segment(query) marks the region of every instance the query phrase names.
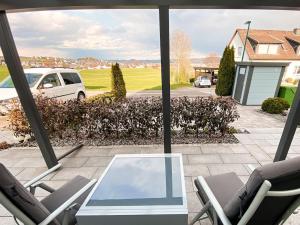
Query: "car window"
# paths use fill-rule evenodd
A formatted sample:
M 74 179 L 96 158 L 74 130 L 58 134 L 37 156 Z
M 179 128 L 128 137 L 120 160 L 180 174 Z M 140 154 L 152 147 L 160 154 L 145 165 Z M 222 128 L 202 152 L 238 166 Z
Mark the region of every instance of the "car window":
M 79 77 L 77 73 L 60 73 L 63 79 L 65 84 L 68 85 L 79 83 L 81 83 L 80 77 Z
M 73 73 L 72 75 L 73 77 L 74 83 L 81 83 L 81 80 L 78 74 L 77 73 Z
M 33 87 L 40 78 L 41 78 L 42 74 L 30 73 L 25 73 L 26 78 L 28 83 L 30 87 Z M 14 88 L 14 85 L 12 80 L 10 76 L 8 76 L 4 81 L 0 83 L 0 88 Z
M 40 88 L 44 88 L 42 87 L 46 84 L 52 84 L 53 86 L 54 87 L 61 86 L 61 84 L 58 76 L 55 72 L 55 74 L 50 74 L 48 75 L 44 78 L 43 79 L 40 84 L 39 87 Z

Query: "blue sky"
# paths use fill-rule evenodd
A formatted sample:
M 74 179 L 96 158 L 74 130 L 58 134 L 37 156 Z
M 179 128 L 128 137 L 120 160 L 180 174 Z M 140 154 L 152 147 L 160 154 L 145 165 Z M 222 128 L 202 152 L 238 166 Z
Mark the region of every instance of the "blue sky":
M 25 56 L 62 56 L 74 58 L 90 56 L 105 59 L 159 59 L 159 35 L 158 10 L 75 10 L 73 11 L 51 11 L 33 12 L 10 14 L 8 16 L 15 39 L 20 55 Z M 180 30 L 186 33 L 190 37 L 192 45 L 192 57 L 202 57 L 210 53 L 216 53 L 221 55 L 224 48 L 230 39 L 236 28 L 241 28 L 245 27 L 244 22 L 248 20 L 252 20 L 252 28 L 261 29 L 278 29 L 291 30 L 296 27 L 300 27 L 300 13 L 296 11 L 227 10 L 170 10 L 170 25 L 171 35 L 176 30 Z

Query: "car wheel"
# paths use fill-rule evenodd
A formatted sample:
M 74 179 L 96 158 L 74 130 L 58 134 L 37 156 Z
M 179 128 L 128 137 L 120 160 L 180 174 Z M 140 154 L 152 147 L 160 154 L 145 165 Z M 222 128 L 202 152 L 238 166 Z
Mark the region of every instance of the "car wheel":
M 82 92 L 81 91 L 78 95 L 77 100 L 79 101 L 83 101 L 85 98 L 85 94 Z

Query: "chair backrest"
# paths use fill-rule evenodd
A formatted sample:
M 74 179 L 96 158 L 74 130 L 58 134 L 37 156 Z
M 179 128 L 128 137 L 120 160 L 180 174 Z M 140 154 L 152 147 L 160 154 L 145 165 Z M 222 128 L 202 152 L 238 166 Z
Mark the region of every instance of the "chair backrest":
M 300 188 L 300 157 L 274 163 L 260 167 L 254 170 L 246 184 L 243 187 L 235 196 L 224 208 L 225 213 L 233 224 L 237 224 L 240 219 L 247 210 L 264 181 L 268 180 L 272 184 L 270 191 L 286 191 Z M 299 195 L 293 195 L 295 196 L 277 197 L 265 197 L 247 224 L 248 225 L 264 224 L 265 225 L 273 225 L 277 224 L 288 209 L 299 197 Z
M 11 202 L 2 192 L 1 190 L 0 193 L 0 204 L 4 206 L 4 208 L 5 208 L 13 215 L 16 220 L 17 218 L 19 222 L 20 220 L 23 224 L 30 225 L 36 225 L 36 223 L 34 222 L 26 215 Z
M 1 199 L 3 201 L 8 200 L 8 203 L 0 202 L 5 206 L 12 204 L 31 220 L 35 223 L 38 224 L 44 220 L 44 219 L 50 215 L 50 212 L 30 193 L 7 169 L 4 165 L 0 163 L 0 190 L 3 195 Z M 61 225 L 56 219 L 49 224 L 52 225 Z M 12 211 L 12 208 L 8 209 L 10 211 Z M 19 220 L 18 215 L 15 215 Z

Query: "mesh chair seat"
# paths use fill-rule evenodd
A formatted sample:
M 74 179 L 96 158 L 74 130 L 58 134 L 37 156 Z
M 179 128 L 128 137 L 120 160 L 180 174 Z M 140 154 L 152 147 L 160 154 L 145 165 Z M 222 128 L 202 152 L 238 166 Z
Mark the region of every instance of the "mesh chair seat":
M 80 176 L 77 176 L 71 180 L 51 194 L 44 198 L 41 202 L 50 212 L 51 213 L 55 210 L 67 200 L 87 184 L 91 181 L 90 180 L 84 177 Z M 71 212 L 70 213 L 70 217 L 69 219 L 71 220 L 70 224 L 76 224 L 76 220 L 75 215 L 79 208 L 78 206 L 79 206 L 83 203 L 90 191 L 91 191 L 92 187 L 88 190 L 82 195 L 73 202 L 79 205 Z M 57 218 L 58 221 L 62 224 L 64 216 L 63 212 Z
M 48 196 L 44 198 L 41 202 L 36 199 L 33 194 L 26 189 L 7 169 L 4 165 L 0 163 L 0 190 L 3 195 L 16 207 L 27 217 L 36 224 L 38 224 L 45 220 L 50 214 L 69 199 L 76 193 L 88 184 L 90 180 L 80 176 L 76 177 Z M 72 210 L 69 210 L 68 217 L 64 217 L 64 213 L 62 213 L 57 217 L 48 224 L 50 225 L 62 225 L 64 218 L 67 218 L 68 222 L 63 224 L 76 225 L 76 220 L 75 215 L 79 208 L 79 207 L 83 202 L 92 188 L 92 185 L 88 190 L 73 202 L 73 205 L 77 203 L 77 207 L 72 208 Z

